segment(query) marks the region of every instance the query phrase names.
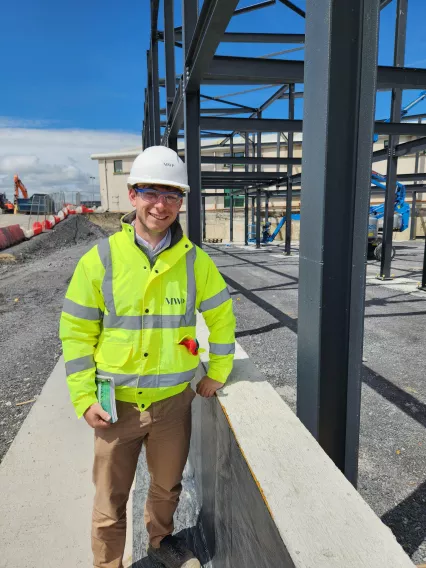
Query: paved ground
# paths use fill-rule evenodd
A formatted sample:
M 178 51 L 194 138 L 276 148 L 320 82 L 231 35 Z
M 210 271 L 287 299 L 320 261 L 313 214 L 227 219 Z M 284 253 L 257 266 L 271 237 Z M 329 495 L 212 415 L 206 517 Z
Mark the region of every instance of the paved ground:
M 30 217 L 28 215 L 18 214 L 17 215 L 11 214 L 0 214 L 0 227 L 5 227 L 11 225 L 17 224 L 21 225 L 21 226 L 26 229 L 30 227 L 28 225 Z M 30 220 L 34 221 L 37 219 L 33 216 Z
M 386 285 L 378 285 L 374 277 L 378 271 L 378 263 L 368 263 L 367 280 L 361 434 L 359 491 L 378 515 L 392 528 L 399 541 L 417 564 L 426 562 L 426 391 L 425 376 L 426 354 L 424 347 L 425 336 L 426 294 L 412 291 L 420 278 L 424 244 L 397 243 L 397 257 L 393 263 L 393 274 L 406 280 L 396 280 Z M 298 250 L 294 249 L 292 257 L 284 257 L 281 248 L 273 247 L 257 251 L 253 248 L 216 245 L 209 245 L 205 248 L 221 269 L 233 295 L 237 319 L 237 339 L 255 363 L 291 407 L 295 410 L 296 396 L 296 382 Z

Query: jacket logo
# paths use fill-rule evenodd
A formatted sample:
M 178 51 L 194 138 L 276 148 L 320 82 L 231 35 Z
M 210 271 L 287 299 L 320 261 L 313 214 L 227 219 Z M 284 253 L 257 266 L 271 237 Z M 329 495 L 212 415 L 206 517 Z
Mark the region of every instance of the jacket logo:
M 169 167 L 174 167 L 174 164 L 172 163 L 164 162 L 164 166 Z
M 183 298 L 167 298 L 166 296 L 166 303 L 169 305 L 183 304 L 185 303 L 185 299 Z

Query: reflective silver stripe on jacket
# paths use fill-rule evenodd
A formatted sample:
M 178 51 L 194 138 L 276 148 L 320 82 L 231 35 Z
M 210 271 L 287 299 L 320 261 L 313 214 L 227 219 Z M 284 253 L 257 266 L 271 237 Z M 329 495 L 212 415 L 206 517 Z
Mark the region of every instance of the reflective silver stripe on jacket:
M 110 313 L 115 313 L 115 308 L 113 294 L 113 284 L 112 277 L 113 279 L 112 268 L 112 259 L 109 238 L 105 238 L 98 245 L 98 253 L 105 270 L 105 273 L 102 285 L 102 291 L 104 299 L 105 305 Z
M 201 302 L 199 309 L 200 312 L 208 311 L 217 307 L 231 298 L 231 297 L 227 288 L 226 288 L 208 299 Z
M 221 344 L 209 342 L 209 346 L 210 352 L 211 354 L 220 355 L 230 355 L 235 353 L 235 343 L 223 344 Z
M 186 310 L 184 315 L 163 315 L 147 314 L 124 316 L 117 315 L 113 295 L 113 272 L 111 251 L 109 238 L 102 240 L 98 245 L 98 253 L 101 261 L 105 269 L 105 274 L 102 286 L 102 291 L 105 303 L 109 313 L 104 315 L 103 320 L 103 324 L 105 328 L 110 328 L 131 330 L 152 329 L 165 329 L 187 327 L 192 327 L 196 325 L 196 316 L 195 312 L 196 296 L 195 264 L 196 252 L 196 247 L 191 248 L 186 255 L 187 283 L 187 291 Z
M 71 360 L 65 363 L 66 375 L 68 376 L 81 371 L 89 370 L 95 367 L 93 355 L 88 355 L 75 359 Z
M 191 323 L 195 318 L 196 291 L 195 268 L 196 252 L 196 248 L 194 245 L 189 251 L 186 256 L 187 285 L 187 296 L 186 309 L 183 327 L 191 326 L 196 324 Z
M 196 313 L 192 314 L 190 321 L 188 320 L 186 315 L 157 315 L 123 316 L 119 316 L 112 314 L 105 315 L 103 322 L 105 328 L 117 328 L 129 330 L 154 329 L 174 329 L 183 327 L 194 326 L 196 325 Z
M 108 371 L 101 370 L 98 366 L 97 370 L 97 374 L 104 376 L 113 378 L 116 386 L 124 386 L 138 388 L 148 388 L 171 387 L 184 383 L 189 382 L 194 378 L 197 367 L 188 371 L 182 372 L 164 374 L 146 375 L 112 373 Z
M 94 321 L 99 321 L 102 317 L 103 313 L 99 308 L 95 308 L 83 306 L 69 299 L 65 298 L 63 306 L 63 312 L 79 318 Z

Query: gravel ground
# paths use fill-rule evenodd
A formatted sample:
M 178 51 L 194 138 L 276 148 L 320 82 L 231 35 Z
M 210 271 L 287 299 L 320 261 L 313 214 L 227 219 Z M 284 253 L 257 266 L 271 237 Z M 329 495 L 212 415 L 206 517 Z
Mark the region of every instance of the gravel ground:
M 4 251 L 14 255 L 18 261 L 14 263 L 0 263 L 0 351 L 1 355 L 0 374 L 0 462 L 7 451 L 32 405 L 31 401 L 36 399 L 55 365 L 61 353 L 61 346 L 58 337 L 58 322 L 66 289 L 76 264 L 80 257 L 100 238 L 107 234 L 100 228 L 83 217 L 73 216 L 65 220 L 52 231 Z
M 426 294 L 421 292 L 407 293 L 370 282 L 367 286 L 361 423 L 359 491 L 372 508 L 392 530 L 401 544 L 417 565 L 426 562 L 426 389 L 425 380 L 426 353 L 424 348 L 425 336 Z M 221 269 L 233 294 L 237 323 L 237 339 L 264 375 L 294 411 L 296 404 L 296 386 L 298 251 L 295 247 L 292 257 L 285 257 L 280 248 L 274 247 L 258 251 L 244 247 L 209 245 L 206 249 Z M 393 262 L 392 272 L 398 277 L 420 280 L 424 243 L 396 243 L 397 256 Z M 367 276 L 375 276 L 378 271 L 378 263 L 370 262 L 367 267 Z

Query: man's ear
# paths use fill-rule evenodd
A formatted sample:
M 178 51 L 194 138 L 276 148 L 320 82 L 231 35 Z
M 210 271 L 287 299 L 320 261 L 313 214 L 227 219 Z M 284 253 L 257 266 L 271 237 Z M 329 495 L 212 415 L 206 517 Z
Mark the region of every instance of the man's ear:
M 129 199 L 131 204 L 135 209 L 136 207 L 136 201 L 137 195 L 135 190 L 131 187 L 130 189 L 129 187 Z

